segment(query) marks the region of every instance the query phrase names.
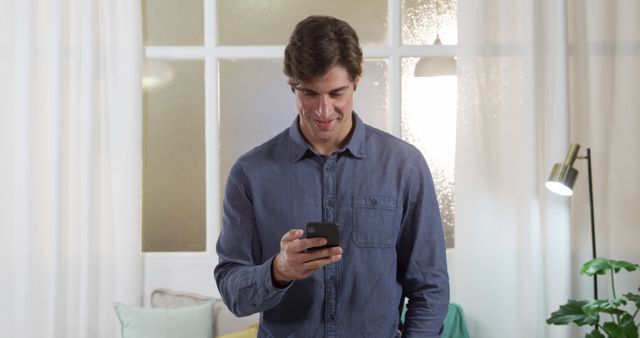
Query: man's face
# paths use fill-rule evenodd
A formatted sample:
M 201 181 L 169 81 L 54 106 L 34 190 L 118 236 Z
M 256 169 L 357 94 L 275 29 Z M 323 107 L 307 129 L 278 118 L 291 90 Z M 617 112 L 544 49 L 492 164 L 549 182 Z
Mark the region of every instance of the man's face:
M 357 81 L 351 81 L 345 69 L 341 67 L 333 67 L 324 75 L 316 78 L 309 82 L 298 85 L 294 90 L 296 97 L 300 120 L 299 126 L 302 133 L 307 140 L 316 151 L 327 156 L 344 145 L 352 127 L 353 98 Z

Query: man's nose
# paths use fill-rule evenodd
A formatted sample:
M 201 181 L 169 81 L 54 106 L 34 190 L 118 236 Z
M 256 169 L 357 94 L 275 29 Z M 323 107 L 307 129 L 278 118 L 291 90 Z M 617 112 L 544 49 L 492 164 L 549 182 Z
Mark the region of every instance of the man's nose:
M 328 95 L 321 95 L 320 98 L 318 113 L 323 117 L 327 117 L 333 113 L 333 103 L 331 97 Z

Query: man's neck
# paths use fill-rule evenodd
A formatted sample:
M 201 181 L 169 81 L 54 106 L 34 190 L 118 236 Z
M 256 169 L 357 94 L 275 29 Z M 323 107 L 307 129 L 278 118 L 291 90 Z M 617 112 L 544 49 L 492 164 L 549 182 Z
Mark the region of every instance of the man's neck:
M 309 141 L 302 131 L 301 134 L 303 137 L 311 147 L 313 151 L 317 153 L 326 157 L 330 157 L 332 154 L 341 149 L 348 143 L 355 129 L 355 116 L 352 115 L 351 119 L 352 119 L 349 131 L 342 139 L 340 142 L 313 143 Z

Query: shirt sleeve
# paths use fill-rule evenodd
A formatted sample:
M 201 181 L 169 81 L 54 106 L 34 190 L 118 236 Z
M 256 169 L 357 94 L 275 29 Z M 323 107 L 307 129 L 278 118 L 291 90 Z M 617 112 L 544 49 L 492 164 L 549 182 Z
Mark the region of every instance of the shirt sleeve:
M 410 337 L 440 337 L 443 329 L 443 322 L 448 309 L 449 299 L 449 286 L 443 228 L 431 173 L 424 158 L 419 153 L 417 162 L 407 186 L 406 202 L 404 206 L 400 238 L 397 245 L 399 273 L 402 282 L 404 296 L 408 298 L 406 318 L 404 323 L 403 338 Z
M 241 166 L 237 162 L 230 172 L 225 191 L 223 226 L 216 246 L 219 262 L 213 271 L 219 291 L 225 304 L 236 316 L 246 316 L 259 312 L 265 311 L 275 306 L 280 302 L 288 287 L 281 289 L 275 286 L 272 279 L 271 268 L 273 257 L 261 262 L 261 245 L 256 231 L 253 205 L 248 188 L 248 181 Z

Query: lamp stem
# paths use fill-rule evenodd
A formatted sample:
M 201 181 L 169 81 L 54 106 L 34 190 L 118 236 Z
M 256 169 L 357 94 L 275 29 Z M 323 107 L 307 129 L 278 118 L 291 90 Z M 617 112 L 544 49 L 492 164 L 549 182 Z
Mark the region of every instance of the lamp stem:
M 578 152 L 580 148 L 580 146 L 581 145 L 573 143 L 575 144 L 571 144 L 569 150 L 565 159 L 564 165 L 566 165 L 570 167 L 572 167 L 578 155 Z
M 587 154 L 586 158 L 588 163 L 588 174 L 589 196 L 591 224 L 592 245 L 592 249 L 593 259 L 597 258 L 596 251 L 596 237 L 595 228 L 593 195 L 592 182 L 591 157 L 590 148 L 587 148 Z M 593 278 L 594 280 L 594 299 L 597 300 L 598 298 L 597 275 L 594 274 Z

